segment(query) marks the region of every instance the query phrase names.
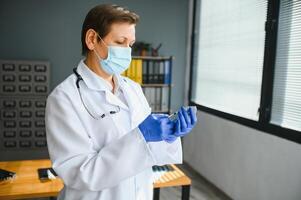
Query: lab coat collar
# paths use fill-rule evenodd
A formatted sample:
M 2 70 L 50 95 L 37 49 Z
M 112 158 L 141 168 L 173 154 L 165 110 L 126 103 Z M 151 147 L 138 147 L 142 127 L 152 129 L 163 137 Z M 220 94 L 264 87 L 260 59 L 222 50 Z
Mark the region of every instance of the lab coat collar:
M 108 91 L 106 90 L 112 91 L 112 86 L 104 79 L 96 74 L 84 63 L 84 59 L 82 59 L 79 64 L 77 70 L 78 72 L 82 77 L 88 88 L 93 90 L 100 91 Z M 118 81 L 114 90 L 119 89 Z M 113 77 L 114 81 L 117 80 L 114 74 Z
M 79 64 L 77 69 L 78 73 L 82 76 L 83 80 L 89 89 L 97 91 L 101 91 L 105 92 L 105 97 L 108 102 L 112 104 L 117 105 L 123 108 L 128 110 L 129 108 L 117 97 L 110 91 L 112 91 L 112 87 L 107 81 L 96 74 L 85 64 L 83 59 L 82 59 Z M 115 84 L 114 93 L 121 92 L 122 92 L 121 89 L 120 85 L 123 84 L 124 81 L 120 75 L 113 75 L 114 82 Z

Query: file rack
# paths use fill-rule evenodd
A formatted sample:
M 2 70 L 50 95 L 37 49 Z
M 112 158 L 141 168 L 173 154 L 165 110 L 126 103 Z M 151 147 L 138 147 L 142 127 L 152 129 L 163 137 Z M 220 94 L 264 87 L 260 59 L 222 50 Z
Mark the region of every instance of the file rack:
M 44 119 L 45 113 L 46 100 L 49 89 L 50 66 L 49 62 L 39 61 L 0 60 L 0 160 L 15 160 L 27 158 L 40 158 L 48 156 L 47 149 L 45 125 Z

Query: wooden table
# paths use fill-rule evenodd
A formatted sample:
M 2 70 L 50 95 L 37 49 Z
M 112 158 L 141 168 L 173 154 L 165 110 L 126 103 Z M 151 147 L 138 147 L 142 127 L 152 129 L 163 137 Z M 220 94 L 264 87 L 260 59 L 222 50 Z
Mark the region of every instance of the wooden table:
M 15 172 L 16 172 L 17 177 L 9 183 L 0 183 L 0 200 L 20 199 L 33 198 L 50 197 L 54 197 L 58 195 L 59 191 L 63 188 L 63 184 L 62 179 L 58 178 L 54 180 L 45 181 L 41 182 L 38 177 L 37 168 L 46 168 L 51 167 L 51 162 L 48 158 L 44 160 L 32 160 L 16 161 L 0 162 L 0 168 Z M 171 165 L 175 170 L 165 174 L 158 180 L 154 184 L 154 199 L 159 200 L 160 188 L 167 187 L 182 186 L 182 200 L 188 200 L 190 191 L 191 180 L 178 168 L 174 165 Z
M 169 187 L 181 186 L 182 188 L 182 200 L 189 200 L 190 195 L 190 191 L 191 179 L 184 174 L 176 165 L 169 165 L 175 170 L 173 171 L 167 172 L 158 180 L 154 183 L 154 200 L 159 200 L 160 196 L 160 188 Z
M 43 160 L 30 160 L 18 161 L 0 162 L 0 168 L 15 172 L 16 172 L 16 179 L 9 183 L 0 183 L 0 200 L 5 199 L 5 200 L 14 199 L 37 198 L 42 197 L 46 197 L 57 196 L 58 192 L 63 188 L 63 183 L 60 179 L 50 180 L 52 181 L 41 182 L 38 177 L 37 168 L 44 168 L 51 167 L 51 162 L 47 159 Z

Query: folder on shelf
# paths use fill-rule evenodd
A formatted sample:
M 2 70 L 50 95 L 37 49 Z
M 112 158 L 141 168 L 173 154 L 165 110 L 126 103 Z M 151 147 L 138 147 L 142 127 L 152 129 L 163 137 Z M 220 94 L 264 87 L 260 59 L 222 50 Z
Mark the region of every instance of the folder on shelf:
M 159 64 L 159 70 L 158 83 L 163 84 L 164 84 L 164 61 L 160 61 Z
M 154 112 L 156 110 L 156 106 L 155 102 L 156 104 L 155 99 L 155 88 L 147 88 L 149 89 L 150 99 L 149 98 L 150 102 L 150 106 Z
M 163 87 L 162 90 L 162 94 L 161 109 L 163 111 L 169 111 L 169 106 L 168 108 L 169 102 L 169 88 L 167 87 Z
M 143 70 L 142 75 L 142 82 L 143 84 L 147 84 L 148 82 L 148 61 L 142 61 L 142 72 Z
M 170 60 L 165 60 L 164 63 L 164 84 L 170 84 L 171 82 L 171 77 L 170 70 L 171 72 L 170 65 Z
M 154 94 L 153 92 L 154 88 L 148 87 L 144 89 L 144 94 L 148 102 L 148 103 L 152 110 L 153 111 L 155 110 L 154 105 Z
M 154 65 L 153 61 L 149 61 L 148 64 L 148 83 L 153 84 L 154 82 Z
M 155 89 L 155 110 L 157 111 L 161 111 L 161 99 L 162 93 L 161 95 L 162 87 L 157 87 L 153 89 Z
M 153 63 L 153 83 L 157 84 L 158 82 L 159 84 L 159 62 L 154 60 Z
M 140 84 L 141 86 L 142 82 L 142 75 L 143 77 L 142 72 L 142 61 L 141 59 L 137 59 L 136 62 L 136 66 L 135 64 L 136 68 L 136 82 Z

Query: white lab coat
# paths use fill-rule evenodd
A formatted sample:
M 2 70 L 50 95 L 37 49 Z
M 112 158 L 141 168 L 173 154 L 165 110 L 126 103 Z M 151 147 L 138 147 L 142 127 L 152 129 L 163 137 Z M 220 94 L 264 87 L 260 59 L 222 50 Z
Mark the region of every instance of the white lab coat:
M 76 86 L 76 76 L 72 74 L 56 87 L 47 98 L 46 113 L 45 117 L 48 148 L 52 166 L 65 185 L 57 199 L 72 200 L 153 200 L 152 169 L 152 165 L 177 164 L 182 163 L 182 149 L 180 137 L 171 144 L 163 141 L 147 143 L 137 126 L 152 112 L 139 84 L 123 76 L 115 77 L 128 105 L 126 105 L 106 87 L 102 79 L 89 69 L 82 60 L 79 64 L 77 70 L 84 80 L 80 82 L 81 91 L 85 102 L 89 108 L 97 113 L 102 113 L 114 110 L 119 106 L 121 110 L 117 113 L 98 120 L 93 119 L 84 108 Z

